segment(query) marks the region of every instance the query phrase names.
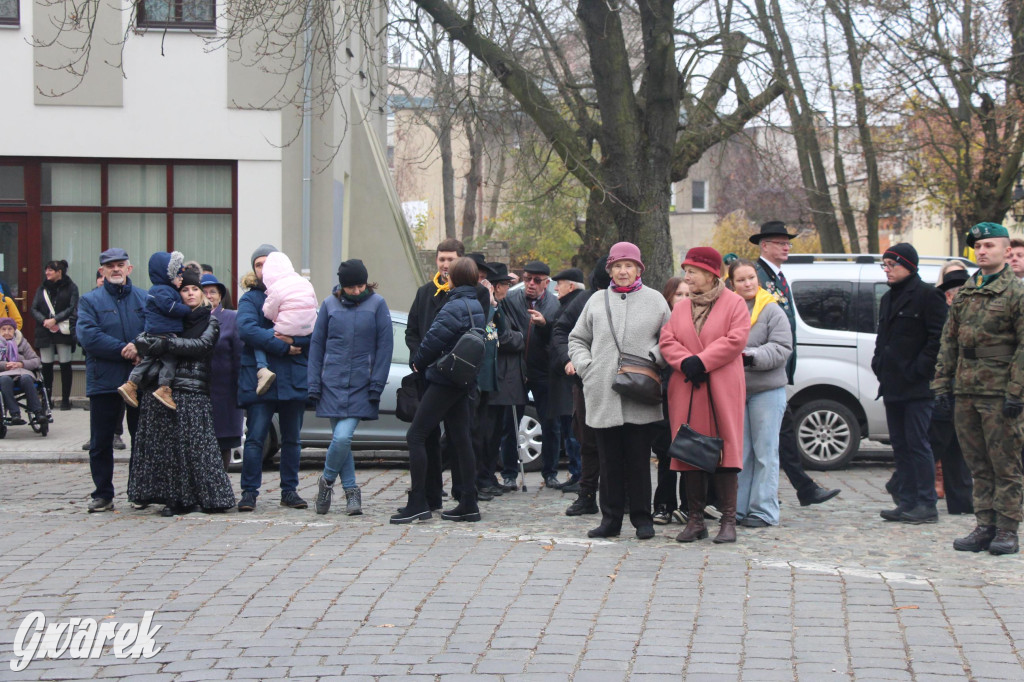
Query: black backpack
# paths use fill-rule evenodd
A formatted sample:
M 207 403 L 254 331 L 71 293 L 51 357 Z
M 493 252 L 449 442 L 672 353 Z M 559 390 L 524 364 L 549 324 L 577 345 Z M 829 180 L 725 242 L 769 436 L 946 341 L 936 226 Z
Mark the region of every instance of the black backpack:
M 478 373 L 486 354 L 486 330 L 472 326 L 472 313 L 468 301 L 464 300 L 470 320 L 470 329 L 460 337 L 451 351 L 437 360 L 434 364 L 434 368 L 449 381 L 461 388 L 468 388 L 475 384 Z

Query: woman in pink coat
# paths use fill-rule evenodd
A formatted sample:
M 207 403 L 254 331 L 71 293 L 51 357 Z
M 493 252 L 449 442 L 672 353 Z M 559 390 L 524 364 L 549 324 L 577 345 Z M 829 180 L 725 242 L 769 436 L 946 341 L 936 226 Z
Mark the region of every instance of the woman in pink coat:
M 725 287 L 721 277 L 722 257 L 714 248 L 696 246 L 688 252 L 682 264 L 691 293 L 676 304 L 670 319 L 661 332 L 660 349 L 668 365 L 679 371 L 673 373 L 668 385 L 668 407 L 672 433 L 676 434 L 681 424 L 687 423 L 698 432 L 721 437 L 725 443 L 722 461 L 712 477 L 722 517 L 720 529 L 714 543 L 735 542 L 737 476 L 742 467 L 745 394 L 745 376 L 741 357 L 750 331 L 749 313 L 743 298 Z M 688 506 L 688 523 L 675 539 L 681 543 L 709 537 L 703 518 L 709 474 L 673 459 L 672 470 L 682 471 Z M 710 408 L 714 400 L 714 419 Z

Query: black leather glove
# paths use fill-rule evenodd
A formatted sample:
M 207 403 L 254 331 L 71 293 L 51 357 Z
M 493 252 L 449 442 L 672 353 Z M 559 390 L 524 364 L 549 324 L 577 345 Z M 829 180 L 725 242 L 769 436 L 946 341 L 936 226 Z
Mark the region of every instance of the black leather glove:
M 754 357 L 749 355 L 744 354 L 742 357 L 743 365 L 745 367 L 752 367 L 754 363 Z
M 376 391 L 370 389 L 368 400 L 373 405 L 379 405 L 380 399 L 380 393 Z
M 951 395 L 947 393 L 943 393 L 935 396 L 934 405 L 934 410 L 944 414 L 949 414 L 952 408 Z
M 1006 398 L 1003 403 L 1002 412 L 1003 416 L 1008 419 L 1018 419 L 1024 411 L 1024 402 L 1011 398 Z
M 706 369 L 701 359 L 698 356 L 694 355 L 683 360 L 680 367 L 682 372 L 688 381 L 695 382 L 702 375 L 706 375 Z

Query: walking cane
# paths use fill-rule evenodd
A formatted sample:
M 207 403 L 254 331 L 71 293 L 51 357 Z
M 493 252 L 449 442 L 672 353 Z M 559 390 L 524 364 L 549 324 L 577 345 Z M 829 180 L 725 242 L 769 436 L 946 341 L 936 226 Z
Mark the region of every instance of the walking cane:
M 527 492 L 527 487 L 525 479 L 525 470 L 523 462 L 519 454 L 520 450 L 519 435 L 519 425 L 516 418 L 516 410 L 514 404 L 510 410 L 515 441 L 516 454 L 519 465 L 522 482 L 521 492 Z

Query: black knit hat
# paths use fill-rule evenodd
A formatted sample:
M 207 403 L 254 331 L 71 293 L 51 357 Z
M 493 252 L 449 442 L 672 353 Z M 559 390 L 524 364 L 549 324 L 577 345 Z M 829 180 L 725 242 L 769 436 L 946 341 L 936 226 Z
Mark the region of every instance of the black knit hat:
M 606 268 L 607 256 L 603 256 L 597 260 L 591 275 L 590 282 L 593 290 L 600 290 L 607 289 L 610 285 L 611 280 Z
M 192 285 L 201 288 L 201 273 L 197 270 L 191 267 L 187 267 L 183 269 L 181 276 L 182 280 L 181 287 Z
M 890 247 L 883 255 L 883 259 L 890 259 L 896 262 L 912 272 L 917 272 L 919 259 L 916 249 L 910 243 L 899 243 Z
M 341 287 L 346 287 L 362 285 L 366 284 L 368 279 L 368 272 L 362 261 L 357 258 L 342 262 L 339 266 L 338 273 L 339 283 Z

